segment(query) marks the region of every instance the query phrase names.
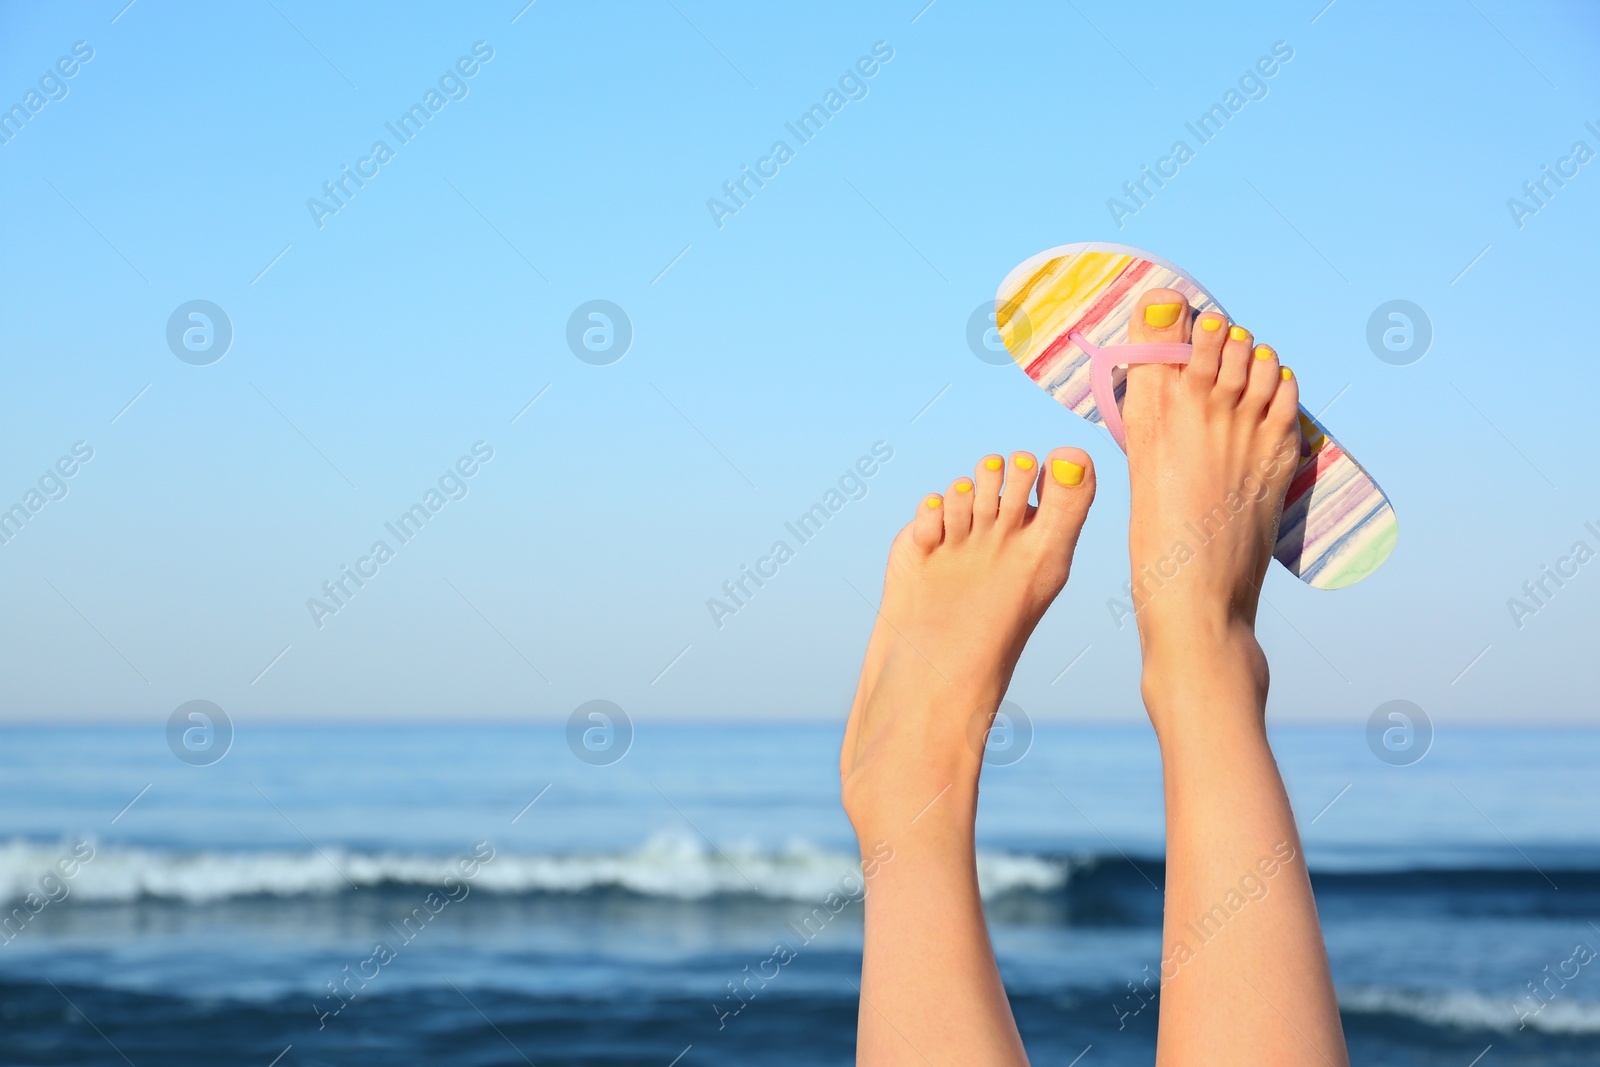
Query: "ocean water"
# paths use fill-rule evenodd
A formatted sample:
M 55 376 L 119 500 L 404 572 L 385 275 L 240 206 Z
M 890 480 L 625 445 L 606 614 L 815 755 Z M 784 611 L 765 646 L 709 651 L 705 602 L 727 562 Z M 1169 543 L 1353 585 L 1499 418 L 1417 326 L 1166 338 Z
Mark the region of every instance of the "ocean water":
M 837 727 L 728 725 L 640 726 L 630 752 L 609 767 L 580 762 L 559 727 L 241 728 L 225 759 L 199 768 L 175 759 L 160 728 L 10 728 L 0 731 L 0 890 L 9 918 L 0 942 L 0 1062 L 7 1064 L 616 1064 L 842 1064 L 852 1062 L 861 933 L 859 903 L 828 908 L 829 893 L 852 884 L 853 839 L 837 803 Z M 1277 729 L 1273 739 L 1302 825 L 1354 1061 L 1363 1064 L 1600 1064 L 1600 929 L 1599 732 L 1443 729 L 1422 761 L 1399 768 L 1376 759 L 1359 727 Z M 1149 1064 L 1157 1014 L 1141 983 L 1159 962 L 1162 817 L 1158 753 L 1149 729 L 1041 725 L 1025 758 L 986 770 L 980 819 L 981 877 L 1000 965 L 1034 1063 Z

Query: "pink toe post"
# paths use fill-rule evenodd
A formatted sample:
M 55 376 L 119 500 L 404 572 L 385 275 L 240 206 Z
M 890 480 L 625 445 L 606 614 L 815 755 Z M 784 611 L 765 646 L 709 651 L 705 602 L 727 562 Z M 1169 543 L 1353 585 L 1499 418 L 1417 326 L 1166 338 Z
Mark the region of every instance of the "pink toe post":
M 1187 365 L 1192 357 L 1192 345 L 1187 343 L 1138 343 L 1100 347 L 1093 344 L 1080 331 L 1072 331 L 1068 336 L 1079 348 L 1090 356 L 1090 383 L 1095 404 L 1104 424 L 1118 445 L 1126 450 L 1124 426 L 1117 403 L 1111 374 L 1114 367 L 1156 363 Z

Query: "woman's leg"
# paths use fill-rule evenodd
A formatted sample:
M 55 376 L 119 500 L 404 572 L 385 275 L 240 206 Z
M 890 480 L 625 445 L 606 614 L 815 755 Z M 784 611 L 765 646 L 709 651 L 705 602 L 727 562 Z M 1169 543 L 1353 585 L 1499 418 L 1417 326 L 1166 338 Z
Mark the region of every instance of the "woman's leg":
M 971 478 L 958 479 L 944 495 L 929 495 L 892 545 L 882 602 L 841 751 L 843 802 L 858 835 L 867 885 L 857 1061 L 864 1064 L 1023 1064 L 1027 1062 L 994 960 L 977 888 L 973 827 L 984 738 L 1025 642 L 1066 580 L 1075 545 L 1095 489 L 1090 460 L 1077 449 L 1056 449 L 1041 466 L 1028 453 L 985 457 Z M 1028 502 L 1037 487 L 1039 506 Z
M 1269 670 L 1253 631 L 1261 585 L 1271 557 L 1284 495 L 1299 458 L 1296 383 L 1270 348 L 1255 345 L 1248 332 L 1209 312 L 1196 320 L 1180 293 L 1158 289 L 1142 298 L 1129 336 L 1137 341 L 1194 341 L 1194 359 L 1185 367 L 1154 365 L 1131 368 L 1124 410 L 1132 481 L 1130 548 L 1144 664 L 1142 691 L 1160 742 L 1164 765 L 1168 841 L 1158 1064 L 1257 1063 L 1334 1067 L 1348 1062 L 1334 990 L 1297 829 L 1263 726 Z

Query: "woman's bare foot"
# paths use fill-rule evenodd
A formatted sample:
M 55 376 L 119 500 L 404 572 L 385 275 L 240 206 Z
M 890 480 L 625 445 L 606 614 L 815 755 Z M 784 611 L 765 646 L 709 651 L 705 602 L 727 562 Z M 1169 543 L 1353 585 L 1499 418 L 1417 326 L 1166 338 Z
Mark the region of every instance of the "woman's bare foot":
M 1149 364 L 1130 367 L 1124 410 L 1131 479 L 1130 556 L 1139 629 L 1147 663 L 1183 648 L 1204 648 L 1221 641 L 1256 649 L 1253 631 L 1261 584 L 1272 556 L 1283 500 L 1300 455 L 1297 383 L 1269 345 L 1256 345 L 1249 331 L 1212 312 L 1196 317 L 1181 294 L 1159 288 L 1142 296 L 1130 325 L 1130 342 L 1193 342 L 1193 358 L 1187 366 Z
M 844 806 L 859 837 L 867 891 L 857 1062 L 877 1066 L 939 1062 L 1016 1067 L 1028 1063 L 991 950 L 977 884 L 973 830 L 984 737 L 1028 637 L 1067 579 L 1075 545 L 1094 493 L 1093 467 L 1083 451 L 1063 448 L 1049 454 L 1042 469 L 1030 453 L 985 457 L 971 478 L 958 479 L 945 495 L 926 496 L 891 548 L 883 599 L 842 747 L 841 772 Z
M 862 838 L 902 828 L 945 788 L 953 785 L 957 803 L 974 798 L 984 730 L 1003 696 L 1026 640 L 1066 581 L 1076 543 L 1095 491 L 1091 459 L 1079 449 L 1061 448 L 1049 453 L 1042 468 L 1029 452 L 987 456 L 977 464 L 974 477 L 956 479 L 946 494 L 926 496 L 891 547 L 882 602 L 842 746 L 841 777 L 845 807 Z M 1029 501 L 1037 489 L 1038 507 Z
M 1253 631 L 1260 589 L 1271 555 L 1284 496 L 1300 455 L 1297 384 L 1269 348 L 1212 312 L 1197 319 L 1179 293 L 1162 289 L 1143 294 L 1134 312 L 1130 341 L 1194 343 L 1190 364 L 1130 367 L 1123 411 L 1132 479 L 1130 552 L 1144 665 L 1141 689 L 1162 750 L 1168 834 L 1157 1064 L 1243 1062 L 1335 1067 L 1348 1063 L 1332 981 L 1294 818 L 1266 734 L 1267 663 Z

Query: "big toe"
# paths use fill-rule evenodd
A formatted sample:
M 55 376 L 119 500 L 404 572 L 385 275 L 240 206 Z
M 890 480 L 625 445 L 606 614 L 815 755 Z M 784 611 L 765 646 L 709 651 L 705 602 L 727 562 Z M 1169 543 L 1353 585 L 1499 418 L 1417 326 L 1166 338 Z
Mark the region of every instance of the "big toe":
M 1190 340 L 1193 311 L 1183 294 L 1171 289 L 1159 288 L 1141 294 L 1129 323 L 1129 341 L 1133 343 L 1186 343 Z M 1174 378 L 1177 370 L 1169 364 L 1141 364 L 1128 367 L 1127 379 L 1130 396 L 1154 388 Z
M 1135 307 L 1129 326 L 1129 341 L 1135 343 L 1168 342 L 1184 343 L 1189 341 L 1193 312 L 1186 298 L 1174 289 L 1158 288 L 1142 294 Z
M 1045 476 L 1040 480 L 1038 509 L 1032 520 L 1032 526 L 1040 527 L 1052 544 L 1052 551 L 1059 553 L 1065 562 L 1069 562 L 1095 494 L 1096 483 L 1092 460 L 1081 448 L 1055 448 L 1045 459 Z

